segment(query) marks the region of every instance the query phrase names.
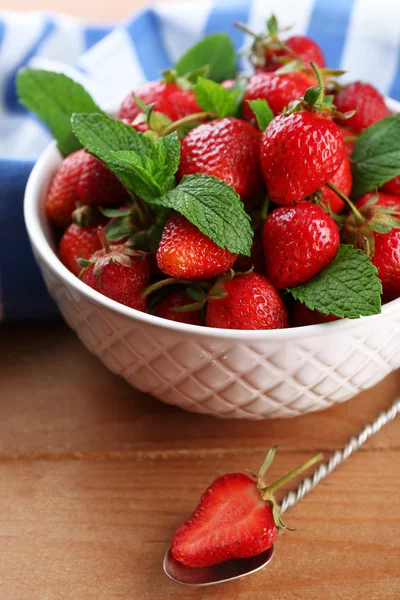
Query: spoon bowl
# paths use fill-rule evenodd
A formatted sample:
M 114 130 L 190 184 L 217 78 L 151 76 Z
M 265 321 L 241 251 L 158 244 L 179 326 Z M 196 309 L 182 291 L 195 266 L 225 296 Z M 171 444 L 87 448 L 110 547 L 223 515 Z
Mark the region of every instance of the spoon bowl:
M 268 565 L 272 559 L 274 552 L 274 545 L 270 549 L 256 556 L 250 558 L 234 559 L 216 564 L 208 567 L 199 567 L 197 568 L 185 566 L 174 558 L 170 547 L 164 558 L 163 565 L 164 571 L 169 578 L 177 583 L 190 586 L 207 586 L 225 582 L 241 578 L 256 572 Z

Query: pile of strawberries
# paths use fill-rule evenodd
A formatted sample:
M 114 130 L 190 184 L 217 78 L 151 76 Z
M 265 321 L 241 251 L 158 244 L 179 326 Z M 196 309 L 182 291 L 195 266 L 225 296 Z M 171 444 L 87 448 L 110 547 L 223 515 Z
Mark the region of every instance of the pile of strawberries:
M 351 315 L 345 301 L 343 311 L 302 300 L 305 287 L 323 282 L 322 275 L 335 265 L 344 243 L 365 252 L 381 282 L 384 302 L 400 296 L 400 223 L 397 218 L 400 207 L 400 175 L 369 194 L 354 194 L 351 159 L 359 136 L 385 118 L 392 118 L 381 94 L 368 83 L 357 82 L 342 86 L 333 77 L 340 74 L 326 69 L 323 52 L 315 42 L 304 36 L 292 36 L 282 42 L 275 18 L 271 18 L 265 34 L 255 36 L 249 54 L 255 73 L 218 83 L 207 79 L 206 69 L 182 77 L 169 70 L 163 80 L 142 84 L 120 104 L 118 131 L 133 128 L 138 155 L 120 151 L 119 146 L 104 159 L 94 142 L 67 155 L 51 182 L 46 201 L 46 215 L 61 234 L 58 249 L 59 258 L 68 269 L 93 289 L 127 306 L 181 323 L 231 329 L 274 329 L 320 323 Z M 244 245 L 223 242 L 224 225 L 239 238 L 245 235 L 239 228 L 238 212 L 225 213 L 218 230 L 213 217 L 223 199 L 225 211 L 228 197 L 243 204 L 246 235 L 254 239 L 244 252 L 232 251 Z M 140 162 L 140 147 L 147 150 L 150 141 L 164 152 L 156 169 L 147 157 Z M 160 194 L 163 202 L 157 201 L 154 182 L 169 168 L 174 169 Z M 217 180 L 224 182 L 224 189 L 214 195 L 202 183 L 211 184 Z M 122 161 L 134 170 L 133 188 L 129 189 Z M 193 196 L 202 202 L 201 227 L 198 207 L 190 205 Z M 180 146 L 178 161 L 168 148 L 178 141 Z M 77 127 L 73 130 L 82 143 Z

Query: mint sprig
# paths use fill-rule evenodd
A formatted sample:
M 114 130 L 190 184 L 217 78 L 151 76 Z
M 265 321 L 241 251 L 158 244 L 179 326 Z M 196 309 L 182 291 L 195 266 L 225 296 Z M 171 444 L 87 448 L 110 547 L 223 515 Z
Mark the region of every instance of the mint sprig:
M 72 117 L 72 127 L 75 134 L 88 151 L 98 157 L 111 170 L 118 176 L 128 189 L 145 201 L 151 201 L 159 196 L 173 185 L 173 168 L 179 164 L 179 141 L 176 134 L 171 134 L 171 139 L 163 138 L 155 143 L 138 132 L 132 127 L 103 114 L 77 114 Z M 175 157 L 171 156 L 175 143 Z
M 88 93 L 80 84 L 63 74 L 42 70 L 27 68 L 18 73 L 16 86 L 20 101 L 27 109 L 33 112 L 47 125 L 57 142 L 60 151 L 66 156 L 82 147 L 71 128 L 71 120 L 72 114 L 77 112 L 94 113 L 102 112 Z
M 173 209 L 183 215 L 204 234 L 209 237 L 219 246 L 232 252 L 250 256 L 253 235 L 253 231 L 250 225 L 250 216 L 244 211 L 244 206 L 238 194 L 228 185 L 221 180 L 211 176 L 199 174 L 185 176 L 177 187 L 153 202 L 157 205 Z
M 351 158 L 353 178 L 352 196 L 358 197 L 379 188 L 385 183 L 400 174 L 400 114 L 396 114 L 387 117 L 365 130 L 358 138 Z
M 274 118 L 274 114 L 271 109 L 267 101 L 263 99 L 257 99 L 253 100 L 249 100 L 247 101 L 255 116 L 259 129 L 263 132 L 269 124 Z
M 72 119 L 73 130 L 83 145 L 107 165 L 123 182 L 132 193 L 156 209 L 166 208 L 175 210 L 183 215 L 219 246 L 235 253 L 250 255 L 253 233 L 250 223 L 250 218 L 245 211 L 239 196 L 233 188 L 216 178 L 204 175 L 191 175 L 183 178 L 180 184 L 174 188 L 175 182 L 174 175 L 178 168 L 180 156 L 180 143 L 176 132 L 153 142 L 127 125 L 102 114 L 76 114 Z M 115 234 L 120 236 L 129 225 L 128 219 L 121 219 L 121 229 Z
M 216 33 L 205 37 L 186 52 L 178 61 L 175 65 L 174 70 L 178 76 L 184 76 L 188 73 L 194 72 L 206 65 L 208 66 L 208 78 L 216 82 L 220 82 L 226 79 L 234 79 L 236 75 L 236 54 L 234 46 L 228 34 L 222 33 Z
M 198 105 L 205 111 L 214 113 L 220 117 L 237 116 L 239 111 L 239 106 L 238 99 L 240 94 L 239 90 L 232 90 L 224 88 L 222 85 L 213 81 L 199 77 L 198 80 L 193 89 Z
M 381 300 L 382 286 L 377 274 L 377 270 L 367 255 L 351 246 L 342 244 L 339 248 L 337 255 L 332 263 L 312 279 L 303 284 L 288 290 L 296 300 L 300 301 L 312 310 L 316 310 L 324 314 L 332 314 L 338 317 L 347 317 L 353 319 L 362 316 L 370 316 L 381 312 Z

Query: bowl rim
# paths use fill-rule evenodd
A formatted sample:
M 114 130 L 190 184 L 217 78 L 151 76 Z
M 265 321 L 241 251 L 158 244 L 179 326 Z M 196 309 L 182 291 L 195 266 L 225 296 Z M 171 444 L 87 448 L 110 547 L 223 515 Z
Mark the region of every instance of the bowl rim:
M 204 326 L 187 324 L 167 320 L 123 305 L 103 295 L 85 284 L 64 266 L 51 246 L 39 213 L 39 200 L 43 181 L 49 174 L 49 166 L 56 157 L 59 161 L 62 156 L 53 140 L 41 154 L 31 172 L 26 187 L 24 199 L 24 217 L 27 230 L 33 248 L 46 264 L 48 268 L 59 276 L 64 284 L 71 287 L 91 302 L 102 307 L 136 321 L 173 332 L 203 337 L 236 340 L 248 342 L 289 341 L 295 339 L 307 338 L 343 332 L 358 326 L 367 320 L 372 323 L 381 317 L 390 315 L 400 309 L 400 297 L 384 305 L 380 314 L 354 319 L 347 318 L 336 321 L 306 326 L 272 330 L 247 330 L 208 328 Z M 385 98 L 388 108 L 394 112 L 400 112 L 400 102 L 390 98 Z M 110 107 L 109 113 L 117 112 Z

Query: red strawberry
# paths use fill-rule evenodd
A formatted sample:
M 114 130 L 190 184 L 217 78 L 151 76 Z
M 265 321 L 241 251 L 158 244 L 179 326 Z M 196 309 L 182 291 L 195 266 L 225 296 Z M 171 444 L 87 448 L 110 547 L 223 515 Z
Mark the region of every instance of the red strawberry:
M 258 555 L 267 550 L 272 546 L 279 532 L 285 525 L 279 515 L 279 509 L 273 495 L 279 487 L 322 458 L 322 454 L 314 457 L 284 477 L 269 486 L 264 483 L 263 477 L 274 455 L 276 448 L 273 448 L 268 455 L 265 462 L 258 475 L 253 479 L 241 473 L 232 473 L 218 477 L 203 494 L 195 510 L 189 519 L 181 524 L 175 534 L 171 543 L 172 554 L 176 560 L 190 567 L 205 567 L 235 558 L 246 558 Z
M 303 97 L 307 89 L 315 84 L 315 78 L 302 72 L 298 71 L 283 74 L 258 72 L 250 78 L 247 85 L 243 101 L 243 118 L 255 125 L 256 123 L 254 113 L 247 101 L 260 98 L 266 100 L 275 115 L 279 113 L 293 101 Z
M 46 214 L 49 219 L 55 226 L 66 228 L 71 221 L 71 216 L 79 202 L 79 198 L 77 190 L 82 168 L 82 150 L 71 154 L 63 160 L 58 170 L 52 180 L 49 189 L 45 205 Z
M 388 116 L 390 112 L 385 103 L 383 96 L 371 84 L 360 82 L 354 82 L 344 87 L 335 97 L 334 103 L 336 107 L 340 112 L 345 113 L 356 109 L 355 115 L 345 121 L 346 126 L 358 134 L 370 126 Z
M 89 260 L 96 251 L 101 250 L 101 242 L 98 233 L 98 226 L 106 223 L 106 219 L 97 219 L 94 224 L 85 225 L 81 226 L 75 223 L 68 226 L 61 239 L 59 244 L 58 253 L 59 258 L 64 265 L 73 273 L 78 277 L 83 268 L 77 263 L 79 258 Z
M 51 183 L 45 205 L 46 213 L 51 222 L 57 226 L 65 228 L 71 221 L 71 215 L 79 203 L 100 206 L 119 206 L 129 199 L 127 192 L 121 183 L 111 171 L 98 159 L 82 149 L 71 154 L 63 160 Z
M 146 300 L 142 297 L 142 293 L 148 285 L 150 277 L 150 269 L 147 257 L 138 257 L 133 250 L 124 245 L 108 245 L 103 231 L 99 234 L 104 248 L 94 253 L 90 260 L 91 264 L 85 268 L 81 276 L 83 282 L 102 294 L 124 305 L 142 311 L 146 311 Z
M 343 160 L 339 168 L 331 178 L 331 182 L 342 192 L 347 196 L 350 194 L 352 186 L 352 178 L 351 165 L 347 156 L 344 156 Z M 334 191 L 324 185 L 321 189 L 323 201 L 328 205 L 329 205 L 333 213 L 340 213 L 346 204 Z
M 230 280 L 221 284 L 226 294 L 223 298 L 209 297 L 206 314 L 206 325 L 210 327 L 247 330 L 281 329 L 289 326 L 286 308 L 279 294 L 266 277 L 257 273 L 248 273 L 250 274 L 239 275 Z
M 178 213 L 174 213 L 167 221 L 164 228 L 156 257 L 158 266 L 163 273 L 173 277 L 195 280 L 213 278 L 229 270 L 235 262 L 237 255 L 219 247 L 209 238 L 200 232 L 198 228 Z
M 345 145 L 346 155 L 350 158 L 354 150 L 355 145 L 356 141 L 356 137 L 354 133 L 348 129 L 342 126 L 338 125 L 340 131 L 341 131 Z
M 388 233 L 378 233 L 373 230 L 374 246 L 374 250 L 371 260 L 378 270 L 378 275 L 382 282 L 383 294 L 383 298 L 385 302 L 392 300 L 400 296 L 400 228 L 393 227 Z M 371 193 L 360 198 L 356 203 L 356 207 L 360 209 L 362 214 L 372 221 L 374 215 L 378 213 L 380 207 L 384 209 L 392 209 L 400 211 L 400 197 L 379 192 L 377 201 L 373 206 L 369 208 L 365 206 L 376 194 Z
M 320 68 L 324 68 L 326 66 L 325 59 L 323 52 L 319 45 L 313 40 L 306 36 L 301 35 L 291 36 L 284 41 L 284 48 L 279 48 L 275 50 L 272 48 L 266 48 L 264 66 L 260 67 L 265 71 L 274 71 L 281 67 L 283 63 L 276 59 L 284 57 L 292 60 L 299 59 L 307 65 L 312 61 Z
M 147 82 L 138 87 L 133 93 L 129 93 L 121 104 L 119 115 L 119 119 L 126 119 L 131 122 L 143 111 L 136 103 L 133 96 L 135 95 L 147 105 L 154 104 L 154 110 L 162 113 L 171 120 L 176 121 L 191 114 L 201 112 L 201 109 L 196 102 L 194 94 L 191 90 L 186 90 L 173 83 L 159 81 Z
M 341 165 L 345 152 L 343 138 L 336 124 L 322 114 L 303 110 L 287 115 L 280 115 L 274 119 L 264 131 L 261 142 L 261 164 L 270 199 L 277 204 L 293 204 L 302 200 L 319 189 L 323 185 L 328 182 Z
M 395 196 L 400 196 L 400 176 L 397 176 L 383 185 L 381 189 L 382 189 L 382 191 L 388 194 L 397 195 Z
M 332 218 L 319 207 L 309 202 L 304 202 L 292 207 L 281 207 L 274 210 L 265 221 L 263 233 L 263 243 L 267 275 L 275 287 L 282 289 L 299 285 L 313 277 L 332 262 L 337 253 L 340 242 L 338 227 Z
M 257 273 L 264 274 L 265 272 L 265 267 L 260 231 L 256 231 L 255 234 L 252 245 L 250 257 L 242 255 L 239 256 L 234 265 L 234 270 L 238 272 L 244 272 L 248 271 L 253 268 Z
M 340 318 L 330 314 L 325 315 L 315 310 L 311 310 L 304 304 L 298 301 L 295 301 L 293 309 L 292 318 L 292 323 L 294 327 L 306 326 L 330 322 L 337 320 Z
M 153 312 L 154 315 L 168 320 L 195 325 L 202 325 L 201 310 L 184 312 L 176 311 L 174 309 L 189 305 L 194 303 L 194 300 L 183 290 L 172 293 L 162 300 L 156 307 Z
M 185 175 L 200 173 L 215 176 L 234 188 L 244 202 L 249 201 L 263 193 L 265 188 L 261 173 L 259 153 L 261 133 L 244 121 L 231 117 L 217 119 L 199 126 L 188 133 L 181 143 L 181 160 L 178 172 L 178 180 Z

